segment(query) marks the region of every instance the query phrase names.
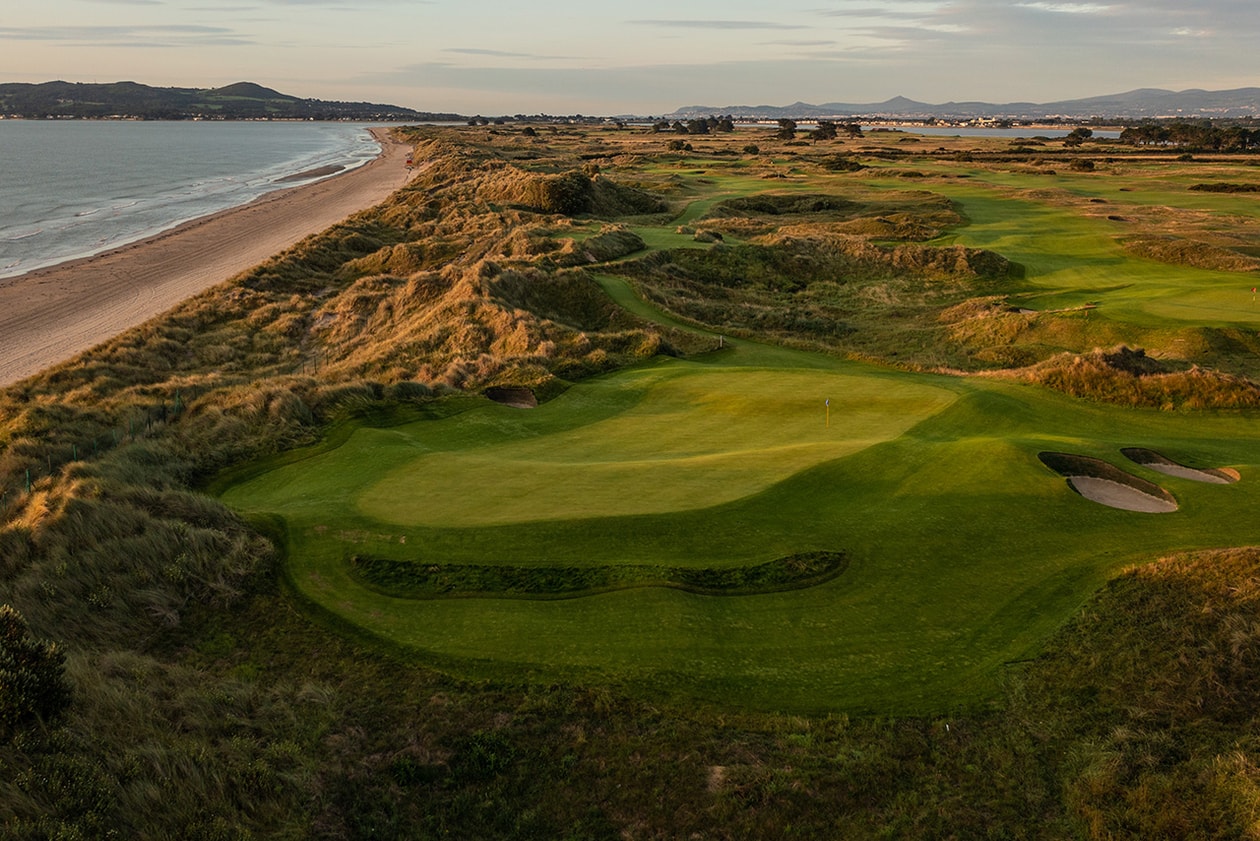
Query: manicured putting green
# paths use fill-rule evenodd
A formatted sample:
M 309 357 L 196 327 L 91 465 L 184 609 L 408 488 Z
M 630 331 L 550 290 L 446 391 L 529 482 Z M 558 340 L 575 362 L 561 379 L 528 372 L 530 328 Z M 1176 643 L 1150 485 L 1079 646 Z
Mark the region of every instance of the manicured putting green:
M 996 693 L 1005 663 L 1029 656 L 1116 568 L 1174 550 L 1258 541 L 1257 427 L 1244 416 L 1183 416 L 1080 404 L 1055 394 L 1010 384 L 894 372 L 809 354 L 742 343 L 702 360 L 665 359 L 581 384 L 537 410 L 518 410 L 487 402 L 453 417 L 382 429 L 359 427 L 337 447 L 289 462 L 228 488 L 224 500 L 244 511 L 282 517 L 287 525 L 290 579 L 302 596 L 337 618 L 457 674 L 606 683 L 648 696 L 680 695 L 726 706 L 805 711 L 852 710 L 926 712 L 982 703 Z M 654 564 L 669 568 L 739 569 L 810 551 L 843 551 L 850 563 L 839 577 L 809 589 L 722 597 L 649 586 L 551 600 L 516 594 L 412 600 L 372 587 L 354 573 L 351 557 L 382 558 L 433 566 L 503 564 L 526 570 Z M 1036 457 L 1047 450 L 1099 457 L 1166 488 L 1179 499 L 1179 512 L 1156 516 L 1107 508 L 1082 498 Z M 1143 446 L 1194 466 L 1238 468 L 1243 481 L 1219 487 L 1163 475 L 1123 458 L 1120 449 Z M 832 399 L 831 428 L 825 427 L 825 398 Z
M 835 372 L 717 368 L 675 364 L 653 366 L 595 383 L 543 407 L 529 425 L 535 429 L 595 407 L 617 407 L 616 413 L 590 423 L 543 436 L 508 435 L 472 449 L 418 453 L 364 488 L 356 497 L 357 509 L 366 517 L 401 526 L 486 526 L 539 520 L 658 514 L 715 506 L 754 494 L 801 471 L 895 437 L 955 399 L 951 392 L 912 381 L 898 382 Z

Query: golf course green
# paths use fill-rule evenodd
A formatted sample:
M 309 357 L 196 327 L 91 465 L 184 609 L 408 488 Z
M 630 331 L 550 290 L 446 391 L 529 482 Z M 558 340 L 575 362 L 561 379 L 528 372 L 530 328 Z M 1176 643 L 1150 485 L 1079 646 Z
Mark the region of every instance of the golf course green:
M 255 469 L 221 496 L 240 511 L 284 522 L 289 580 L 300 595 L 330 617 L 441 667 L 466 676 L 611 684 L 645 696 L 682 696 L 722 706 L 795 711 L 935 711 L 980 705 L 995 697 L 1006 664 L 1034 655 L 1047 637 L 1120 567 L 1166 552 L 1260 540 L 1255 423 L 1237 414 L 1186 416 L 1089 404 L 1041 389 L 995 380 L 909 373 L 744 341 L 727 342 L 725 349 L 691 359 L 666 358 L 583 382 L 533 411 L 480 400 L 450 416 L 378 428 L 359 422 L 326 445 Z M 810 552 L 843 553 L 844 572 L 813 585 L 719 594 L 602 574 L 621 584 L 587 591 L 550 587 L 557 572 L 655 567 L 729 574 Z M 1098 458 L 1171 492 L 1180 508 L 1160 515 L 1120 510 L 1085 499 L 1037 458 L 1049 450 Z M 503 566 L 519 584 L 536 572 L 539 585 L 449 591 L 423 597 L 363 574 L 380 560 L 436 573 L 461 566 Z M 1143 447 L 1191 467 L 1237 469 L 1240 482 L 1214 486 L 1160 473 L 1121 455 L 1129 447 Z

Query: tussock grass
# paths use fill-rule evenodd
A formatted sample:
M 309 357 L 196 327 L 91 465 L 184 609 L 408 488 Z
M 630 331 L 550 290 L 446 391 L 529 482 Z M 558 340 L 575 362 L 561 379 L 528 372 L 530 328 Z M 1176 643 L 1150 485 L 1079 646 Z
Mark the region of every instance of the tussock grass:
M 1166 263 L 1220 271 L 1249 272 L 1260 270 L 1260 259 L 1242 254 L 1227 248 L 1192 240 L 1169 237 L 1139 237 L 1125 241 L 1124 248 L 1136 256 L 1156 260 Z
M 1109 351 L 1098 349 L 1087 355 L 1061 355 L 1017 374 L 1019 378 L 1055 389 L 1077 397 L 1124 405 L 1160 408 L 1165 410 L 1204 409 L 1260 409 L 1260 386 L 1249 379 L 1193 366 L 1187 370 L 1170 370 L 1163 364 L 1146 356 L 1143 351 L 1122 346 Z

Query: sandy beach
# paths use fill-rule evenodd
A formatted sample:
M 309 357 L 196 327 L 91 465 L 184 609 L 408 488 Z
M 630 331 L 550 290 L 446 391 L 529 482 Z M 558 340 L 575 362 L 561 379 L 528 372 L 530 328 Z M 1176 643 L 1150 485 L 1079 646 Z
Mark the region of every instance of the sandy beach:
M 384 129 L 372 131 L 382 145 L 382 154 L 364 166 L 315 183 L 272 192 L 248 204 L 191 221 L 154 237 L 101 254 L 0 280 L 0 386 L 10 384 L 70 358 L 279 253 L 305 237 L 324 230 L 352 214 L 379 203 L 407 182 L 411 174 L 404 165 L 411 147 L 391 141 Z

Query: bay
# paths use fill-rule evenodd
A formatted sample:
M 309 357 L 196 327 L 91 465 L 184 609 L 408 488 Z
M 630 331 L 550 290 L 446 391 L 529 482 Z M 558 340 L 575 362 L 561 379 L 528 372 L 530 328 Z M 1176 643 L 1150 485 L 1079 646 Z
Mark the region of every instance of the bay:
M 315 179 L 293 179 L 294 174 L 348 170 L 371 161 L 381 149 L 364 124 L 301 122 L 192 122 L 0 120 L 0 279 L 119 247 L 155 234 L 189 220 L 249 202 L 265 193 Z

